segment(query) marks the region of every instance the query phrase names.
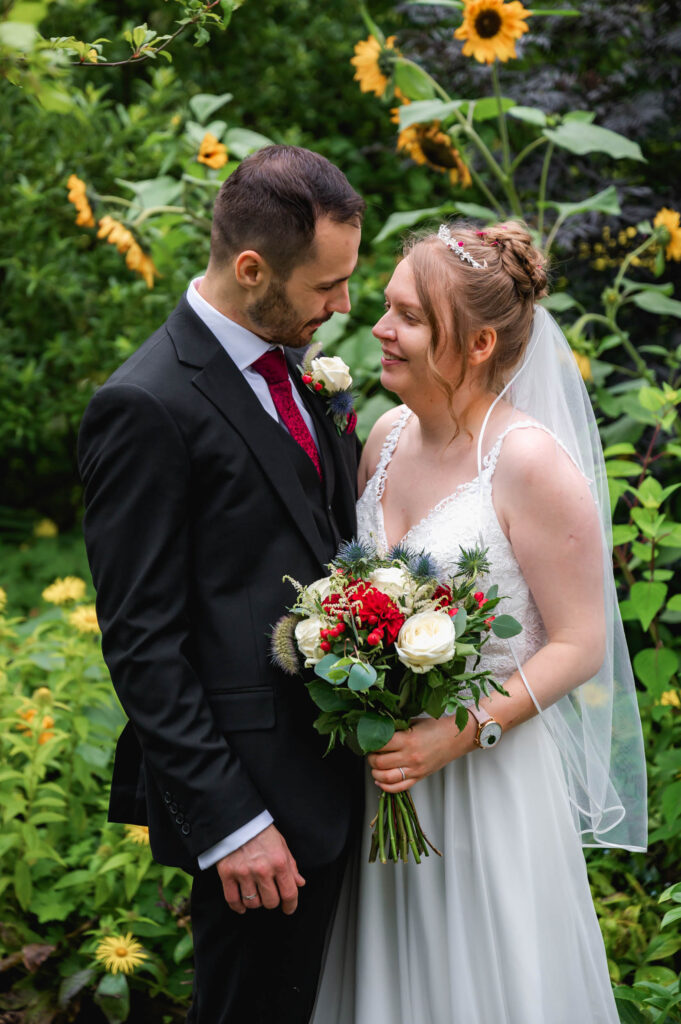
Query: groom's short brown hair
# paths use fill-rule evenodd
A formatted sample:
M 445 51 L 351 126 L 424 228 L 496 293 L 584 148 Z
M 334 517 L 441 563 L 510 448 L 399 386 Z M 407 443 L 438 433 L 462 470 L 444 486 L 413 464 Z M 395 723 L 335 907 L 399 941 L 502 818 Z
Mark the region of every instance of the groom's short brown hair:
M 361 225 L 365 204 L 339 169 L 324 157 L 302 147 L 273 145 L 262 149 L 243 160 L 221 186 L 214 206 L 211 239 L 211 262 L 221 267 L 247 248 L 259 252 L 280 278 L 285 280 L 296 266 L 313 256 L 312 250 L 317 220 L 324 216 L 338 222 Z

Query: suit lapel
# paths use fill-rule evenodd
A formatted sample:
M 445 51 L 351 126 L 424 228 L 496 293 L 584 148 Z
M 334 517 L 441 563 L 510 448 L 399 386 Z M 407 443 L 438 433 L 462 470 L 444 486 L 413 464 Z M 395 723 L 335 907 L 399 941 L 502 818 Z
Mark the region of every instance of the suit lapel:
M 264 411 L 257 398 L 239 370 L 213 335 L 194 313 L 184 298 L 168 322 L 168 329 L 180 360 L 200 368 L 191 383 L 204 395 L 240 435 L 272 484 L 277 494 L 288 510 L 295 524 L 323 566 L 328 560 L 328 554 L 314 519 L 303 485 L 288 455 L 286 435 L 275 421 Z

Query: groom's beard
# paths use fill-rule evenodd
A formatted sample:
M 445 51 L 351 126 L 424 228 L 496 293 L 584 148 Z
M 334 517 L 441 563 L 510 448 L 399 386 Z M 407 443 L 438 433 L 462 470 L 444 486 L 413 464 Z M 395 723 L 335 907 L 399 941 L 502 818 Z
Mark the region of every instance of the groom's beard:
M 273 280 L 264 296 L 246 308 L 246 314 L 257 329 L 259 335 L 269 341 L 293 348 L 304 347 L 309 344 L 315 331 L 321 324 L 330 318 L 330 314 L 314 320 L 304 321 L 289 300 L 284 285 Z

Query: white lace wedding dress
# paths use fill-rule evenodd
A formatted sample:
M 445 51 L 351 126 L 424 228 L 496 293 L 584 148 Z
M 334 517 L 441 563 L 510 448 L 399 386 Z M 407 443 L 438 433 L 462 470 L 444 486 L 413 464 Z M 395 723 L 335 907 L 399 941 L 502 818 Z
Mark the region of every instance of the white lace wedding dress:
M 418 783 L 411 791 L 426 833 L 444 856 L 424 859 L 421 864 L 367 864 L 370 833 L 368 821 L 375 815 L 378 790 L 368 775 L 366 816 L 359 864 L 346 882 L 327 954 L 312 1024 L 616 1024 L 619 1020 L 612 993 L 603 943 L 591 898 L 583 854 L 572 821 L 560 762 L 554 744 L 542 722 L 536 717 L 506 733 L 497 749 L 472 752 Z M 515 645 L 521 664 L 546 641 L 540 616 L 509 544 L 498 523 L 492 500 L 492 477 L 507 432 L 513 429 L 541 429 L 533 423 L 515 422 L 501 435 L 484 460 L 481 479 L 462 485 L 407 532 L 404 544 L 431 552 L 442 570 L 453 573 L 460 546 L 474 546 L 482 530 L 491 565 L 490 578 L 507 598 L 502 607 L 524 625 Z M 358 504 L 358 535 L 373 539 L 382 551 L 387 547 L 381 503 L 388 465 L 410 413 L 405 408 L 385 442 L 377 468 Z M 507 643 L 492 637 L 485 647 L 484 666 L 503 682 L 516 668 Z

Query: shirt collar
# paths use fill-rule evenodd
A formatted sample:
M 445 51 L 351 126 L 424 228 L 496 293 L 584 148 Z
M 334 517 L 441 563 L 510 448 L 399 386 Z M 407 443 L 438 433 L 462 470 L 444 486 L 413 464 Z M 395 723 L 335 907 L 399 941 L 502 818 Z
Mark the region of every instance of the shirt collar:
M 220 312 L 201 295 L 198 288 L 203 278 L 199 277 L 191 281 L 186 294 L 187 301 L 195 313 L 211 331 L 236 365 L 242 372 L 264 353 L 275 347 L 244 327 L 238 324 Z

